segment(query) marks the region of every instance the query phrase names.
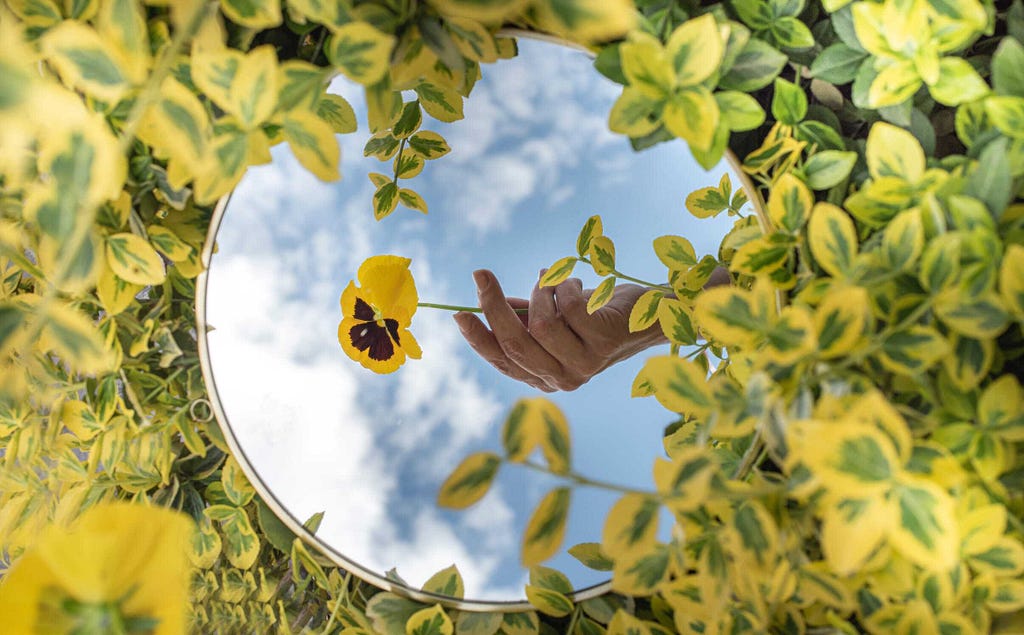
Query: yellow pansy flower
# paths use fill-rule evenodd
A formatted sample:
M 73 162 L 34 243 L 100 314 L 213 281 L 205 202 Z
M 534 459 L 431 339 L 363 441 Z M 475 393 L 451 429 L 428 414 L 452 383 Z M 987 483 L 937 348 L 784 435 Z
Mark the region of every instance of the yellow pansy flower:
M 346 354 L 366 368 L 380 374 L 391 373 L 404 363 L 407 357 L 418 359 L 422 356 L 420 346 L 408 329 L 417 307 L 418 297 L 413 278 L 409 269 L 410 259 L 391 255 L 378 255 L 365 260 L 356 274 L 361 287 L 351 280 L 344 290 L 340 300 L 343 317 L 338 328 L 338 338 Z
M 44 633 L 122 633 L 141 632 L 165 635 L 185 633 L 190 569 L 187 556 L 194 525 L 186 515 L 171 510 L 122 502 L 100 504 L 86 511 L 70 528 L 50 527 L 13 565 L 0 584 L 0 611 L 4 632 L 13 635 Z

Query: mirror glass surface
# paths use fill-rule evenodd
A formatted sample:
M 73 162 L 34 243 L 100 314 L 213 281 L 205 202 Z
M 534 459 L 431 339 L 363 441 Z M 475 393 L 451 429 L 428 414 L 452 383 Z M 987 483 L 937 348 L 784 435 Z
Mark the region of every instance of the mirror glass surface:
M 401 208 L 380 223 L 373 220 L 369 171 L 390 173 L 391 165 L 362 157 L 366 111 L 360 88 L 339 78 L 331 88 L 354 104 L 362 132 L 341 137 L 343 180 L 323 184 L 298 165 L 285 144 L 275 147 L 273 164 L 251 169 L 229 200 L 208 274 L 207 313 L 211 370 L 227 433 L 235 437 L 250 471 L 297 522 L 324 511 L 317 537 L 332 549 L 378 576 L 392 570 L 417 589 L 434 573 L 455 563 L 465 580 L 467 599 L 495 601 L 521 601 L 528 573 L 519 563 L 520 537 L 534 506 L 558 480 L 518 466 L 502 467 L 489 495 L 465 511 L 440 510 L 434 502 L 441 483 L 462 458 L 479 449 L 500 452 L 500 424 L 517 399 L 542 394 L 498 373 L 476 356 L 462 339 L 449 312 L 420 308 L 411 327 L 424 352 L 391 375 L 374 375 L 346 357 L 337 340 L 340 293 L 367 256 L 388 253 L 409 257 L 421 301 L 476 305 L 473 269 L 493 269 L 508 295 L 528 298 L 540 268 L 574 252 L 577 233 L 588 216 L 601 214 L 606 234 L 615 240 L 620 271 L 662 282 L 667 272 L 652 253 L 651 239 L 664 233 L 688 236 L 699 256 L 713 252 L 732 221 L 726 217 L 701 221 L 685 212 L 684 196 L 698 187 L 717 184 L 726 164 L 704 173 L 680 140 L 634 154 L 626 138 L 607 131 L 607 114 L 622 89 L 597 73 L 586 54 L 559 45 L 520 39 L 520 56 L 488 66 L 465 106 L 466 119 L 449 126 L 425 117 L 424 128 L 440 132 L 454 149 L 407 183 L 427 199 L 429 216 Z M 665 345 L 612 367 L 578 390 L 549 396 L 566 413 L 572 432 L 574 470 L 582 474 L 623 485 L 650 487 L 652 459 L 662 455 L 662 430 L 673 418 L 652 399 L 630 399 L 630 386 L 645 357 L 667 352 Z M 599 541 L 604 515 L 619 495 L 607 491 L 580 488 L 573 492 L 565 545 Z M 546 563 L 567 573 L 577 590 L 604 582 L 609 575 L 588 569 L 564 552 Z M 582 265 L 577 272 L 589 288 L 599 280 Z

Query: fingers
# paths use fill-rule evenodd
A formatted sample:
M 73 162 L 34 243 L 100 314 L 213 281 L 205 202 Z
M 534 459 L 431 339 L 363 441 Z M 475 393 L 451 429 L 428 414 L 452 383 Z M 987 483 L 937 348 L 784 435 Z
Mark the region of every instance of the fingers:
M 453 316 L 462 334 L 474 351 L 501 373 L 546 392 L 555 391 L 539 378 L 529 373 L 517 364 L 511 362 L 505 354 L 494 335 L 477 316 L 467 312 L 459 312 Z
M 571 360 L 576 359 L 584 353 L 584 345 L 578 334 L 572 330 L 563 318 L 556 303 L 555 294 L 555 287 L 541 287 L 538 282 L 531 295 L 529 317 L 529 332 L 545 350 L 555 358 L 562 361 L 563 366 L 571 366 Z
M 557 285 L 554 289 L 554 299 L 560 313 L 565 321 L 572 330 L 578 333 L 582 332 L 587 328 L 590 315 L 587 311 L 587 303 L 588 299 L 583 290 L 582 281 L 577 278 L 570 278 Z

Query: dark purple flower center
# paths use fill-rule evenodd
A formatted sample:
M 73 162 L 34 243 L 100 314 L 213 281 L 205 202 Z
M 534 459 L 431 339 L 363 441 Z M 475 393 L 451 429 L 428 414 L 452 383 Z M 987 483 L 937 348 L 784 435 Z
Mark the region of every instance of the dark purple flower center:
M 371 306 L 361 299 L 357 298 L 353 317 L 364 322 L 350 327 L 349 334 L 351 343 L 358 351 L 368 351 L 370 358 L 376 361 L 385 361 L 391 358 L 395 352 L 395 345 L 400 343 L 397 320 L 391 319 L 383 319 L 384 325 L 379 325 L 374 319 L 375 315 Z

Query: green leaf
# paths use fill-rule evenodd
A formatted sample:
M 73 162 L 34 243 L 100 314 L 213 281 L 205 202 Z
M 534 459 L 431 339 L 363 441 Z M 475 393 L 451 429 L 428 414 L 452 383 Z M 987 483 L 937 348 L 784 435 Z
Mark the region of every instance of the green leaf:
M 634 138 L 643 137 L 653 132 L 658 128 L 660 115 L 663 105 L 663 101 L 657 100 L 645 94 L 633 86 L 627 86 L 613 105 L 609 115 L 608 126 L 612 132 L 626 135 Z
M 389 592 L 380 592 L 370 598 L 366 605 L 365 615 L 371 620 L 375 631 L 384 635 L 406 635 L 406 625 L 410 618 L 419 611 L 423 609 L 423 605 L 408 599 L 402 598 Z
M 993 88 L 998 95 L 1024 97 L 1024 46 L 1017 40 L 1011 37 L 1003 37 L 992 58 L 991 67 Z
M 1012 197 L 1012 182 L 1007 155 L 1008 140 L 1004 138 L 999 138 L 987 144 L 981 152 L 978 164 L 968 175 L 964 193 L 974 197 L 985 202 L 990 211 L 997 220 L 1002 216 Z
M 364 156 L 368 157 L 373 156 L 379 160 L 384 161 L 389 160 L 396 154 L 401 143 L 388 132 L 383 132 L 376 134 L 369 139 L 364 146 Z
M 995 338 L 1005 330 L 1009 323 L 1009 317 L 998 296 L 993 292 L 980 296 L 965 297 L 953 290 L 940 295 L 935 305 L 935 313 L 946 325 L 963 335 L 980 338 Z
M 925 234 L 920 212 L 916 209 L 911 209 L 900 213 L 885 227 L 882 240 L 881 255 L 887 268 L 894 271 L 906 270 L 919 258 L 923 250 Z
M 806 95 L 802 89 L 791 82 L 777 77 L 774 84 L 774 92 L 772 102 L 772 113 L 776 120 L 788 125 L 795 125 L 805 118 L 807 111 L 807 100 Z
M 491 486 L 501 464 L 501 458 L 492 452 L 478 452 L 466 457 L 447 478 L 440 488 L 438 495 L 438 505 L 445 507 L 459 509 L 472 505 L 485 495 Z
M 773 81 L 788 61 L 788 57 L 759 38 L 751 38 L 740 52 L 728 73 L 719 80 L 719 87 L 749 93 L 764 87 Z
M 827 47 L 812 62 L 810 69 L 812 76 L 837 85 L 847 84 L 854 80 L 861 64 L 867 56 L 866 52 L 854 48 L 842 42 L 838 42 Z
M 756 99 L 749 95 L 738 91 L 719 91 L 714 93 L 714 97 L 718 105 L 721 116 L 721 123 L 732 131 L 740 132 L 756 129 L 765 121 L 766 116 L 765 112 Z
M 533 513 L 524 531 L 521 555 L 523 565 L 529 567 L 544 561 L 553 556 L 563 541 L 570 500 L 571 490 L 565 486 L 551 490 L 542 500 Z M 527 598 L 533 601 L 529 594 L 530 587 L 527 586 Z M 534 604 L 543 612 L 543 608 Z
M 503 618 L 501 629 L 506 635 L 536 635 L 539 631 L 539 621 L 536 612 L 532 611 L 524 612 L 506 613 Z
M 503 613 L 483 612 L 463 611 L 458 614 L 455 627 L 455 635 L 495 635 L 503 623 Z
M 769 28 L 768 32 L 778 46 L 782 48 L 793 49 L 806 49 L 814 46 L 815 40 L 809 28 L 796 17 L 786 16 L 775 20 Z
M 256 504 L 257 520 L 262 534 L 273 547 L 283 554 L 290 554 L 290 549 L 297 536 L 282 522 L 278 518 L 262 500 L 257 497 Z
M 776 16 L 774 14 L 766 0 L 734 0 L 730 3 L 741 21 L 752 29 L 759 30 L 765 29 L 769 27 Z
M 26 314 L 23 308 L 20 304 L 10 301 L 6 301 L 0 304 L 0 351 L 5 350 L 7 344 L 15 333 L 26 323 Z
M 815 153 L 804 165 L 804 172 L 809 186 L 814 190 L 818 191 L 827 190 L 843 182 L 850 174 L 857 160 L 857 154 L 853 152 L 845 152 L 833 150 L 826 150 Z

